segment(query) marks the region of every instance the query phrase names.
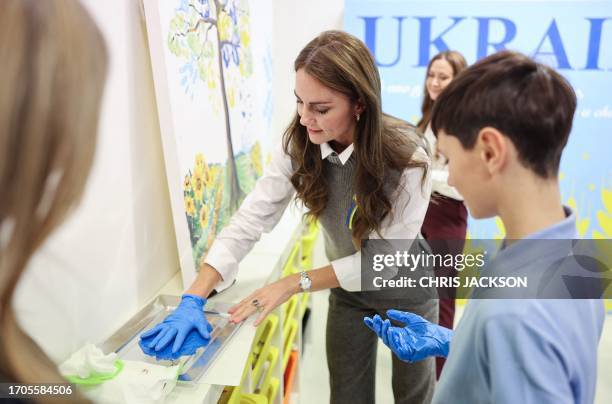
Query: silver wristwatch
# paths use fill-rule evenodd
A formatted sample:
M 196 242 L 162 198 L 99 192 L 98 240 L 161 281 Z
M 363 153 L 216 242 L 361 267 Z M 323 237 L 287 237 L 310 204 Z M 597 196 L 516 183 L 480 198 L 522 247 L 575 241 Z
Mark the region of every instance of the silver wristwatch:
M 300 274 L 300 278 L 299 285 L 302 292 L 308 292 L 310 289 L 312 285 L 312 281 L 308 275 L 307 272 L 302 270 Z

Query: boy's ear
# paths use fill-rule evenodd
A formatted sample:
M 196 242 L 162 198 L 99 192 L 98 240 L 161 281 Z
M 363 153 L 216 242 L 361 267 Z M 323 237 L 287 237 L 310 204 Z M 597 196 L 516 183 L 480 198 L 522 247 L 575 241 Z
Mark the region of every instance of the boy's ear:
M 507 141 L 508 140 L 503 134 L 493 127 L 484 127 L 479 132 L 477 138 L 476 146 L 479 150 L 479 156 L 487 168 L 489 174 L 499 173 L 507 163 L 510 151 Z

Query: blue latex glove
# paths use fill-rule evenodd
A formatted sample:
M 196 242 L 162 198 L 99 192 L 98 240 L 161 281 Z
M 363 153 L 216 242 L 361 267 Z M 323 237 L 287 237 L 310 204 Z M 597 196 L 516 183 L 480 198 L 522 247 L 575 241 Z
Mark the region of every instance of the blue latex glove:
M 408 362 L 416 362 L 431 356 L 447 357 L 453 333 L 452 330 L 446 328 L 430 322 L 418 315 L 412 313 L 395 310 L 388 310 L 387 315 L 391 319 L 404 324 L 406 326 L 400 327 L 392 326 L 389 320 L 382 320 L 377 314 L 373 318 L 365 317 L 364 320 L 365 324 L 376 333 L 389 348 L 402 360 Z
M 202 338 L 209 340 L 212 328 L 206 318 L 203 310 L 206 300 L 196 295 L 184 294 L 180 303 L 173 313 L 166 317 L 162 322 L 140 336 L 141 340 L 155 336 L 147 346 L 157 352 L 162 351 L 173 339 L 172 353 L 174 354 L 180 349 L 191 330 L 197 329 Z

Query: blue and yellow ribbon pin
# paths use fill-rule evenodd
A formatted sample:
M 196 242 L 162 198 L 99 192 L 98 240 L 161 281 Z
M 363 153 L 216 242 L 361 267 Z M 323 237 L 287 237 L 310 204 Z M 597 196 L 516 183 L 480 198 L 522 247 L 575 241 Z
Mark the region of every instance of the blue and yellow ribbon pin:
M 356 195 L 353 195 L 352 199 L 351 204 L 348 210 L 346 220 L 346 224 L 348 228 L 352 230 L 353 219 L 355 214 L 357 210 Z

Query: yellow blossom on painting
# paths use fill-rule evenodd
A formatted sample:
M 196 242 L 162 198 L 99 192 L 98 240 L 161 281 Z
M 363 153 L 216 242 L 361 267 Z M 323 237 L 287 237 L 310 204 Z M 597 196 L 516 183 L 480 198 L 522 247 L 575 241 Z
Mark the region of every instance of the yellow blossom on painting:
M 205 172 L 203 180 L 205 188 L 209 188 L 213 186 L 213 170 L 209 169 Z
M 191 189 L 192 184 L 191 183 L 191 177 L 187 174 L 184 179 L 184 190 L 185 192 L 189 192 Z
M 210 181 L 210 186 L 211 186 L 218 181 L 216 180 L 222 175 L 223 171 L 219 166 L 214 166 L 208 171 L 210 171 L 210 175 L 204 179 L 207 181 Z M 205 185 L 209 186 L 209 182 Z
M 185 210 L 188 215 L 193 217 L 195 214 L 195 204 L 193 198 L 189 196 L 188 196 L 186 197 L 185 198 Z
M 195 174 L 198 175 L 202 175 L 202 173 L 204 170 L 204 155 L 201 153 L 199 153 L 197 154 L 196 155 L 195 170 Z
M 196 200 L 201 201 L 203 196 L 204 188 L 204 184 L 202 175 L 197 172 L 196 172 L 192 178 L 193 182 L 193 186 L 194 194 Z
M 204 174 L 205 170 L 208 168 L 204 157 L 202 153 L 198 153 L 195 157 L 195 174 L 200 175 L 200 176 Z
M 258 176 L 262 175 L 262 163 L 261 146 L 259 141 L 257 141 L 251 150 L 250 155 L 254 170 Z
M 227 40 L 231 38 L 232 28 L 233 24 L 231 18 L 228 14 L 224 12 L 220 12 L 219 14 L 217 26 L 221 40 Z
M 240 37 L 241 45 L 247 49 L 250 45 L 250 37 L 249 33 L 247 29 L 242 29 L 240 32 Z M 241 23 L 243 24 L 248 23 L 248 19 L 242 19 Z M 245 24 L 241 26 L 245 27 Z
M 217 83 L 218 78 L 214 74 L 210 74 L 206 76 L 207 78 L 207 86 L 209 90 L 211 90 L 216 89 Z

